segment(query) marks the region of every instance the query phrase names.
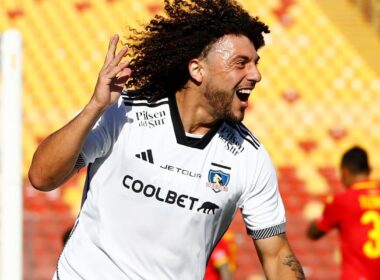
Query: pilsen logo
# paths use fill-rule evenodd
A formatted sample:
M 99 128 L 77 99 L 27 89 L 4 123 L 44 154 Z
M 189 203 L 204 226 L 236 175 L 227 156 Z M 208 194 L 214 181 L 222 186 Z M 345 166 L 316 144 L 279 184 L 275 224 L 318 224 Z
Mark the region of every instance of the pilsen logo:
M 223 127 L 219 133 L 219 139 L 220 139 L 224 142 L 224 146 L 226 150 L 230 151 L 235 156 L 243 152 L 244 151 L 244 147 L 242 145 L 242 139 L 240 139 L 236 136 L 234 131 L 231 129 L 227 127 Z
M 136 113 L 136 117 L 139 125 L 141 127 L 145 127 L 152 128 L 165 124 L 166 118 L 166 113 L 163 109 L 162 111 L 154 112 L 153 113 L 146 111 L 141 111 Z
M 230 175 L 220 170 L 214 170 L 210 169 L 208 175 L 208 181 L 205 185 L 210 188 L 216 193 L 223 191 L 227 192 L 228 191 L 228 187 L 227 186 L 229 182 L 230 179 Z

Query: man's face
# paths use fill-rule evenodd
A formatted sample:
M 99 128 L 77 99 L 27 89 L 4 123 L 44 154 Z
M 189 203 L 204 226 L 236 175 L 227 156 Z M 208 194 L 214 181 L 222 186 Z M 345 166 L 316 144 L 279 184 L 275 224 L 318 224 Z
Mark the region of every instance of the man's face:
M 257 63 L 259 59 L 255 48 L 252 42 L 246 36 L 230 35 L 226 35 L 213 44 L 209 52 L 202 61 L 204 73 L 205 96 L 213 112 L 211 113 L 218 119 L 223 119 L 235 123 L 243 121 L 245 109 L 248 107 L 248 99 L 257 82 L 261 81 L 261 75 L 257 68 Z

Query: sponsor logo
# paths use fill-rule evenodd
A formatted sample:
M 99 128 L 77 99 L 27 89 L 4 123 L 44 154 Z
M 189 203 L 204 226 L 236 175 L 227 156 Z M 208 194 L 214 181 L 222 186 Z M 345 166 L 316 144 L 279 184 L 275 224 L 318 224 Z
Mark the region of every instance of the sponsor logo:
M 210 169 L 208 175 L 208 181 L 205 185 L 210 188 L 216 193 L 223 191 L 227 192 L 228 191 L 228 187 L 227 186 L 229 182 L 230 176 L 229 174 L 224 172 L 220 170 L 216 170 Z
M 207 202 L 209 201 L 205 202 L 197 209 L 198 212 L 201 211 L 206 214 L 210 214 L 211 211 L 214 216 L 215 214 L 215 210 L 219 209 L 219 206 L 211 202 Z
M 169 204 L 192 211 L 196 210 L 198 212 L 206 214 L 211 214 L 215 215 L 215 211 L 216 211 L 221 207 L 211 202 L 207 201 L 202 203 L 200 207 L 198 207 L 199 203 L 199 198 L 194 197 L 184 194 L 180 194 L 177 192 L 169 189 L 167 190 L 157 186 L 150 184 L 144 184 L 143 181 L 136 179 L 132 176 L 128 175 L 125 175 L 122 182 L 123 186 L 127 189 L 132 191 L 137 194 L 141 194 L 148 198 L 156 199 L 158 202 Z
M 201 178 L 201 174 L 196 172 L 191 171 L 181 168 L 173 166 L 166 164 L 165 165 L 161 165 L 160 168 L 173 172 L 186 176 L 192 177 L 195 178 Z
M 242 141 L 236 137 L 236 136 L 233 130 L 232 130 L 227 127 L 223 127 L 220 132 L 219 135 L 219 139 L 220 139 L 224 142 L 224 146 L 226 150 L 230 151 L 235 156 L 243 152 L 244 151 L 244 147 L 242 145 Z
M 151 111 L 144 111 L 136 112 L 136 116 L 138 123 L 139 127 L 145 127 L 152 128 L 165 124 L 166 118 L 166 112 L 163 110 L 156 112 L 152 113 Z
M 149 149 L 145 151 L 137 154 L 134 156 L 136 157 L 143 160 L 144 161 L 146 161 L 152 164 L 154 164 L 153 156 L 152 151 L 153 150 Z

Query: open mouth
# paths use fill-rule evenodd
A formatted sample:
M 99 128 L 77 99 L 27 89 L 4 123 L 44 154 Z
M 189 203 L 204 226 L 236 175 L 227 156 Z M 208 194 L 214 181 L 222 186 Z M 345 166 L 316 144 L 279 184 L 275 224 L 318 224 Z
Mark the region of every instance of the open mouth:
M 245 101 L 247 101 L 249 97 L 253 90 L 253 89 L 249 88 L 251 89 L 246 88 L 248 89 L 240 89 L 236 91 L 236 93 L 239 99 L 244 102 Z

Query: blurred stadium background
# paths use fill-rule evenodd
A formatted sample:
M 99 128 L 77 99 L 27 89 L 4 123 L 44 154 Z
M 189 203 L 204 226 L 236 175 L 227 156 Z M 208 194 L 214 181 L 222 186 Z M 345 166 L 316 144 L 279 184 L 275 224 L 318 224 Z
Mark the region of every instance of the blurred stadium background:
M 361 145 L 369 151 L 374 179 L 380 177 L 380 0 L 240 0 L 243 6 L 269 24 L 272 33 L 266 37 L 267 44 L 260 52 L 260 68 L 263 78 L 250 100 L 252 104 L 244 122 L 266 146 L 277 166 L 281 192 L 287 209 L 288 237 L 307 274 L 308 279 L 337 279 L 339 275 L 339 251 L 336 233 L 330 233 L 324 240 L 313 242 L 306 240 L 305 231 L 309 220 L 319 215 L 324 197 L 329 193 L 343 190 L 339 181 L 338 166 L 342 153 L 354 144 Z M 22 279 L 31 280 L 51 279 L 62 245 L 62 235 L 72 224 L 79 210 L 85 170 L 57 191 L 46 193 L 36 192 L 28 183 L 27 172 L 34 151 L 41 140 L 68 121 L 87 101 L 91 95 L 106 49 L 109 37 L 116 32 L 122 36 L 128 34 L 128 26 L 138 27 L 139 22 L 143 22 L 162 11 L 162 0 L 1 0 L 0 17 L 0 34 L 11 28 L 19 30 L 23 40 L 22 61 L 23 90 L 22 101 L 22 172 L 23 220 Z M 231 225 L 238 241 L 238 264 L 236 280 L 264 279 L 251 239 L 246 235 L 240 214 Z M 0 260 L 4 260 L 18 249 L 9 244 L 17 244 L 17 231 L 13 240 L 1 240 Z M 0 185 L 2 201 L 10 200 L 5 191 L 12 186 Z M 7 228 L 9 218 L 0 220 L 0 228 Z M 4 120 L 14 126 L 14 119 Z M 2 146 L 2 153 L 12 147 Z M 15 213 L 13 220 L 19 219 Z

